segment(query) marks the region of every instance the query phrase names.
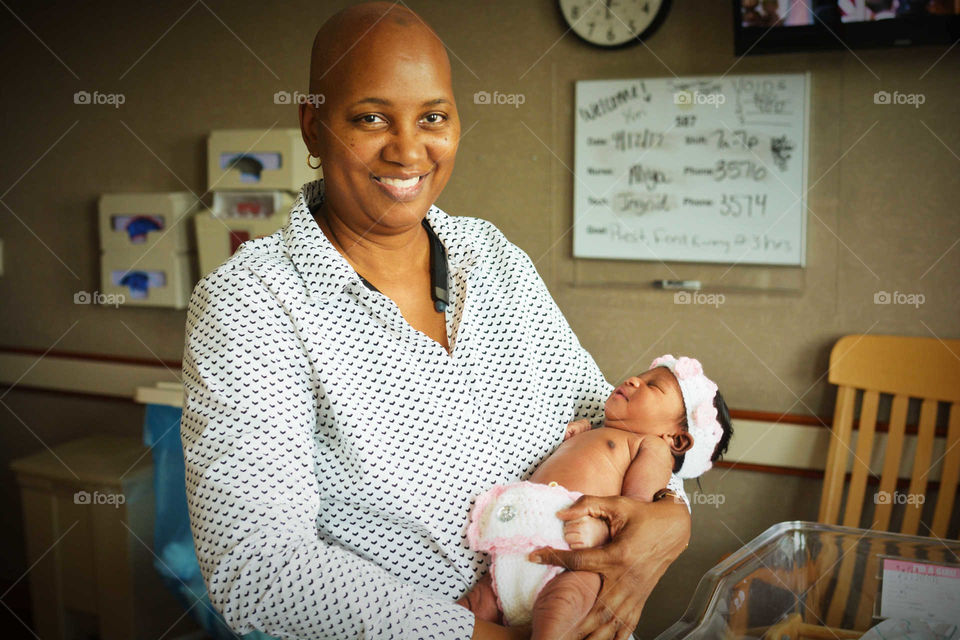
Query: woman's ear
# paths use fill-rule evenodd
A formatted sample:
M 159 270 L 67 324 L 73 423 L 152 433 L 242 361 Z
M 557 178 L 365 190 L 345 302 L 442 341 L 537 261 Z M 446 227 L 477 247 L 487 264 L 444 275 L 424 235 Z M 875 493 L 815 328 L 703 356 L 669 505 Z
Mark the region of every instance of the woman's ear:
M 684 453 L 692 447 L 693 443 L 693 437 L 688 433 L 690 432 L 683 431 L 672 436 L 672 443 L 671 448 L 675 454 L 679 454 Z

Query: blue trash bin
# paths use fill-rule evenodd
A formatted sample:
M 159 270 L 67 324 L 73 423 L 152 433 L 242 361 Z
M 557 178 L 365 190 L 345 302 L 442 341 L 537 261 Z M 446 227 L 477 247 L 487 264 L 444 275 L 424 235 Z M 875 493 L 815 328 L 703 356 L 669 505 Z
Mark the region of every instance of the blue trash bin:
M 240 636 L 232 631 L 210 602 L 195 553 L 187 508 L 185 482 L 185 466 L 180 435 L 180 422 L 182 410 L 178 407 L 155 404 L 147 404 L 145 413 L 144 442 L 152 451 L 154 467 L 155 514 L 154 548 L 155 558 L 154 565 L 165 583 L 191 615 L 214 640 L 234 640 L 241 637 L 245 640 L 277 640 L 273 637 L 257 631 Z

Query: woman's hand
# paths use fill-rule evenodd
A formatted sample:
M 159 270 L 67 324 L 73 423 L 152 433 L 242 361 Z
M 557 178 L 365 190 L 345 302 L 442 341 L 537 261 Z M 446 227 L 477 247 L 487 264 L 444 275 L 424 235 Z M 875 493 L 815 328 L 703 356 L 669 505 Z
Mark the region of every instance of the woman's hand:
M 571 520 L 587 515 L 606 520 L 613 540 L 600 547 L 577 550 L 538 549 L 530 554 L 530 561 L 562 566 L 568 569 L 597 572 L 602 576 L 602 587 L 593 608 L 581 621 L 574 637 L 595 640 L 627 640 L 636 627 L 646 600 L 667 568 L 687 546 L 690 534 L 690 518 L 686 507 L 681 500 L 664 499 L 650 504 L 635 498 L 618 496 L 607 497 L 583 496 L 567 509 L 556 512 L 561 520 Z

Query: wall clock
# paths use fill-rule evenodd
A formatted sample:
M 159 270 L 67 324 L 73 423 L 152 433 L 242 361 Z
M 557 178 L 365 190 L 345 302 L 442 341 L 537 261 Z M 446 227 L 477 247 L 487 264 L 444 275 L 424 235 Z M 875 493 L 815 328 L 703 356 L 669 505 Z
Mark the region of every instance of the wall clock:
M 614 48 L 632 45 L 648 39 L 664 20 L 670 8 L 670 0 L 559 0 L 559 6 L 566 22 L 575 34 L 590 44 L 604 48 Z

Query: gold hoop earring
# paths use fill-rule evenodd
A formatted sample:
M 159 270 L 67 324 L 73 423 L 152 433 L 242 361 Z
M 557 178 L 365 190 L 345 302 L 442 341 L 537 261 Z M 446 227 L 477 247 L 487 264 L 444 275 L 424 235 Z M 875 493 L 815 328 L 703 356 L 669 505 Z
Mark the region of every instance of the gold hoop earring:
M 314 156 L 308 151 L 307 163 L 310 168 L 314 170 L 319 169 L 322 165 L 322 161 L 318 156 L 318 163 L 315 167 L 311 164 L 311 160 Z

